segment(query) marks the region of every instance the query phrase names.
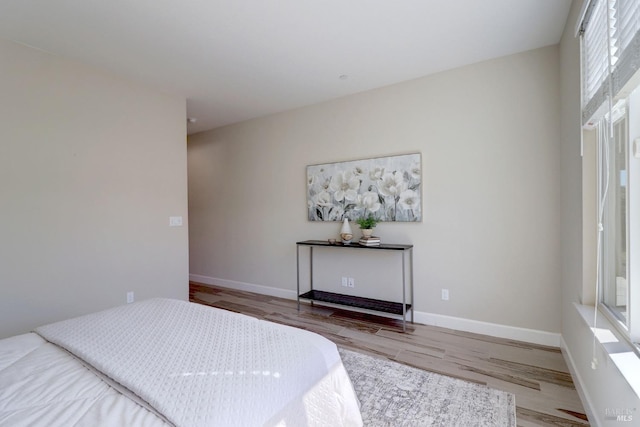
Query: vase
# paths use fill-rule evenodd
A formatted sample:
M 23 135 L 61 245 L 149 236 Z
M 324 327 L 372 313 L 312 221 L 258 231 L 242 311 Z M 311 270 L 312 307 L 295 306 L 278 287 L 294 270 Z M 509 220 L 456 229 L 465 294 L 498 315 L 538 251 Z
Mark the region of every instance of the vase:
M 343 224 L 340 233 L 340 235 L 342 239 L 343 244 L 348 244 L 350 243 L 353 236 L 353 232 L 352 231 L 349 223 L 348 218 L 344 217 Z
M 349 222 L 348 218 L 345 217 L 343 221 L 343 224 L 340 233 L 353 234 Z
M 362 235 L 367 238 L 371 237 L 373 232 L 373 229 L 361 229 Z

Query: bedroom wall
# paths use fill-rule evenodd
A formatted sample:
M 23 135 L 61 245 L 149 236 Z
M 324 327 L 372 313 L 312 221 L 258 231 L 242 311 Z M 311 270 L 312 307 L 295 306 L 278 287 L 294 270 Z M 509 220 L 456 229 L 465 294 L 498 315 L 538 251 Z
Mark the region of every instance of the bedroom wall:
M 296 278 L 295 241 L 336 237 L 341 224 L 306 221 L 306 165 L 407 153 L 421 153 L 423 170 L 423 223 L 381 223 L 375 231 L 385 242 L 414 243 L 416 309 L 432 322 L 453 318 L 523 329 L 552 333 L 557 346 L 560 327 L 560 226 L 559 99 L 559 63 L 557 45 L 481 63 L 315 105 L 190 136 L 188 144 L 190 240 L 190 274 L 194 280 L 295 298 Z M 356 294 L 375 297 L 398 291 L 394 260 L 383 261 L 365 254 L 325 251 L 318 255 L 317 284 L 328 290 L 341 290 L 340 277 L 345 274 L 356 278 Z M 450 301 L 440 299 L 442 287 L 450 290 Z
M 8 41 L 0 40 L 0 95 L 0 281 L 0 338 L 28 331 L 38 325 L 125 303 L 127 291 L 134 291 L 137 300 L 157 296 L 186 299 L 188 295 L 188 256 L 185 98 L 159 93 L 153 89 L 80 64 Z M 184 216 L 184 227 L 168 227 L 168 216 Z

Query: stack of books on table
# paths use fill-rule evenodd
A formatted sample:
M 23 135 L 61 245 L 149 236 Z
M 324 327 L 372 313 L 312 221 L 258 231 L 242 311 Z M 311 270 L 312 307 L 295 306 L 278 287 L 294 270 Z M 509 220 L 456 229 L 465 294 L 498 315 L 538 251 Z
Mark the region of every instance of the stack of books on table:
M 364 236 L 360 238 L 359 243 L 360 245 L 367 246 L 379 246 L 381 242 L 380 238 L 375 236 L 365 237 Z

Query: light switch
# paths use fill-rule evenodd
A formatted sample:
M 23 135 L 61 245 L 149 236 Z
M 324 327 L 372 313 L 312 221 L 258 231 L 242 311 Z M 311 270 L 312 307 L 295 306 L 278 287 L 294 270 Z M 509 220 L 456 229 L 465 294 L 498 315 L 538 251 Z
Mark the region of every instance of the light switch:
M 636 158 L 640 158 L 640 138 L 636 138 L 633 142 L 632 150 L 633 152 L 633 156 Z
M 169 218 L 169 226 L 175 227 L 176 226 L 181 226 L 183 225 L 183 221 L 182 216 L 172 216 L 170 217 Z

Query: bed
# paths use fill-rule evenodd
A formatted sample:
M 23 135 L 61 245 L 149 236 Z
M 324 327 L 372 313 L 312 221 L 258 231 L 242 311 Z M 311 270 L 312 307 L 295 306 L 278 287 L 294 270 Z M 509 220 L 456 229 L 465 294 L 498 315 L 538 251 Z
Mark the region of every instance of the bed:
M 354 390 L 334 344 L 317 334 L 202 305 L 170 299 L 151 299 L 39 327 L 34 332 L 0 340 L 0 426 L 339 426 L 360 426 L 362 422 Z

